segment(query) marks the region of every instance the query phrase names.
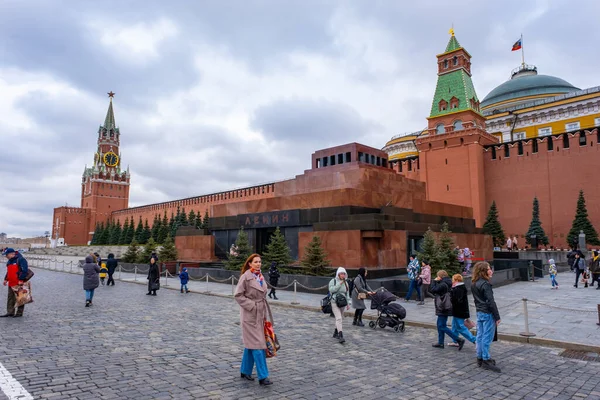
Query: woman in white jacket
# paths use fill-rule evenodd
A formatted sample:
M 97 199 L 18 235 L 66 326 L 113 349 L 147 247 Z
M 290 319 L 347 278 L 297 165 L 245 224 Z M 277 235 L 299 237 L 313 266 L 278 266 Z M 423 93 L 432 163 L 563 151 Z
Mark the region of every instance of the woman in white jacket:
M 349 288 L 346 281 L 347 277 L 347 273 L 345 269 L 341 267 L 339 267 L 334 278 L 329 282 L 329 292 L 331 296 L 331 305 L 333 313 L 335 317 L 336 328 L 334 332 L 333 337 L 338 339 L 341 344 L 345 342 L 342 331 L 342 320 L 344 310 L 349 310 L 350 304 Z

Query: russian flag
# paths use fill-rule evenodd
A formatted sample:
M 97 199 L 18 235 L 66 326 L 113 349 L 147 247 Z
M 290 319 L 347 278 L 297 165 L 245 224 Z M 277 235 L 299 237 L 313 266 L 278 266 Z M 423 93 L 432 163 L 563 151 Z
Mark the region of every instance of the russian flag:
M 516 51 L 521 49 L 522 47 L 522 39 L 520 39 L 516 42 L 515 42 L 512 48 L 512 51 Z

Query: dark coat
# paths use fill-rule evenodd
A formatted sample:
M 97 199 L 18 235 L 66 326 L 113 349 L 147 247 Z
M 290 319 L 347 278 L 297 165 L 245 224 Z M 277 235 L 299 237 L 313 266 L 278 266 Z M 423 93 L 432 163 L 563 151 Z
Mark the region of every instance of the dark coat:
M 159 271 L 158 264 L 156 263 L 152 264 L 149 264 L 149 267 L 147 279 L 151 282 L 154 282 L 158 280 L 159 278 Z
M 449 292 L 452 286 L 452 282 L 449 277 L 445 277 L 438 281 L 432 279 L 431 285 L 429 289 L 430 292 L 435 295 L 435 301 L 434 299 L 436 315 L 441 316 L 452 316 L 452 310 L 447 310 L 442 309 L 442 304 L 441 297 L 445 294 Z
M 567 258 L 569 267 L 572 269 L 573 267 L 574 262 L 575 258 L 576 251 L 571 251 L 567 253 Z
M 471 290 L 473 295 L 476 311 L 493 315 L 495 321 L 500 320 L 500 315 L 496 304 L 494 298 L 493 294 L 492 285 L 486 279 L 480 279 L 475 282 L 475 284 L 471 286 Z
M 270 285 L 275 286 L 277 286 L 280 277 L 280 273 L 279 272 L 276 264 L 272 264 L 270 268 L 268 273 L 269 277 L 269 281 Z
M 451 289 L 452 313 L 453 317 L 465 319 L 470 318 L 469 305 L 467 290 L 464 284 L 458 284 Z
M 117 260 L 113 257 L 109 257 L 106 261 L 106 266 L 108 270 L 108 274 L 111 275 L 113 275 L 118 265 Z
M 83 290 L 93 290 L 99 286 L 99 275 L 100 269 L 98 265 L 94 262 L 93 257 L 87 256 L 85 260 L 87 262 L 83 266 L 83 273 L 84 271 L 83 280 Z

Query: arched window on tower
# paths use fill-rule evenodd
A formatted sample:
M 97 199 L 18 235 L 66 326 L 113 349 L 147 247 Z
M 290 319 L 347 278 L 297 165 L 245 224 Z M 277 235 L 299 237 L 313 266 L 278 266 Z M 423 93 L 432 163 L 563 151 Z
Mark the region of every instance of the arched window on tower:
M 438 124 L 436 127 L 436 132 L 437 134 L 441 134 L 445 133 L 445 128 L 443 124 Z
M 459 99 L 454 96 L 450 99 L 450 109 L 457 109 L 459 105 Z
M 459 57 L 455 56 L 453 58 L 453 65 L 456 66 L 458 65 L 458 58 Z
M 449 65 L 447 58 L 445 61 L 444 59 L 444 68 L 447 69 Z
M 439 103 L 439 111 L 445 111 L 447 109 L 448 103 L 444 100 L 442 99 Z
M 456 120 L 453 124 L 454 129 L 455 131 L 459 131 L 463 129 L 463 125 L 461 120 Z

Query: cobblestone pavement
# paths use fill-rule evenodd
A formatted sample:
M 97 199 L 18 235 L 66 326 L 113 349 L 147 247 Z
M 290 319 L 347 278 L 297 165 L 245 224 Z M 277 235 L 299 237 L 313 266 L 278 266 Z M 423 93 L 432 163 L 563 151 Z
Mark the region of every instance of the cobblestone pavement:
M 522 298 L 526 297 L 530 300 L 528 304 L 530 331 L 536 334 L 536 337 L 582 344 L 600 346 L 600 326 L 596 325 L 598 321 L 597 306 L 600 302 L 600 291 L 595 288 L 573 288 L 574 274 L 567 272 L 559 274 L 558 278 L 561 285 L 560 290 L 552 290 L 549 279 L 540 279 L 535 282 L 519 282 L 495 288 L 494 293 L 501 314 L 502 322 L 499 328 L 500 333 L 517 335 L 524 330 L 524 320 Z M 415 300 L 408 303 L 401 303 L 407 310 L 407 321 L 435 324 L 433 301 L 428 299 L 425 306 L 417 306 Z M 225 295 L 231 295 L 231 285 L 191 281 L 189 285 L 191 290 L 199 292 L 210 292 Z M 323 295 L 307 293 L 298 293 L 296 299 L 300 305 L 317 306 Z M 280 302 L 289 304 L 295 300 L 291 291 L 277 291 Z M 60 257 L 56 258 L 69 262 L 78 261 L 80 257 Z M 122 279 L 134 281 L 134 275 L 122 273 Z M 469 295 L 471 312 L 475 310 L 472 297 Z M 170 284 L 176 286 L 178 279 L 169 279 Z M 55 264 L 46 263 L 45 267 L 54 267 Z M 146 278 L 142 275 L 138 275 L 138 281 Z M 370 309 L 365 314 L 375 314 Z M 62 268 L 64 264 L 58 263 L 58 268 Z M 374 289 L 376 283 L 371 282 Z
M 410 327 L 403 333 L 397 333 L 388 328 L 375 330 L 348 326 L 343 330 L 348 343 L 341 345 L 331 338 L 333 319 L 325 315 L 296 309 L 273 307 L 277 331 L 282 345 L 279 355 L 268 361 L 273 386 L 265 387 L 239 379 L 239 366 L 242 350 L 239 325 L 239 308 L 232 299 L 160 290 L 158 296 L 145 296 L 145 287 L 136 284 L 120 282 L 114 287 L 101 287 L 96 291 L 93 308 L 85 308 L 81 276 L 38 269 L 33 282 L 34 304 L 26 306 L 25 317 L 20 319 L 0 318 L 0 363 L 37 399 L 191 399 L 195 398 L 236 399 L 266 398 L 279 399 L 358 399 L 373 398 L 396 399 L 462 398 L 473 399 L 564 399 L 575 398 L 600 399 L 600 363 L 580 361 L 559 357 L 560 350 L 500 341 L 492 346 L 493 355 L 504 373 L 497 374 L 476 368 L 474 347 L 468 344 L 460 353 L 453 348 L 435 349 L 430 346 L 436 337 L 436 331 Z M 6 298 L 5 287 L 0 290 L 0 298 Z

